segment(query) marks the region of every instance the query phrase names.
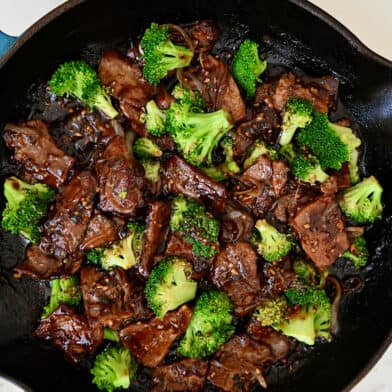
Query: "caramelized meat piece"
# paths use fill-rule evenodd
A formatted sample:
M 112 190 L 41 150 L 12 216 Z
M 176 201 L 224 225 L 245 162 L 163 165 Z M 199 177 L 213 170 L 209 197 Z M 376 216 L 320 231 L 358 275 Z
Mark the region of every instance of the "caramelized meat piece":
M 6 124 L 4 131 L 4 139 L 8 147 L 14 151 L 13 158 L 22 164 L 25 171 L 31 174 L 36 181 L 41 181 L 53 187 L 57 187 L 64 183 L 67 178 L 69 171 L 74 166 L 74 158 L 67 155 L 57 147 L 53 138 L 49 133 L 47 124 L 40 120 L 33 120 L 26 122 L 22 122 L 18 124 Z
M 109 271 L 101 271 L 93 266 L 87 266 L 82 269 L 80 273 L 84 307 L 86 315 L 90 325 L 97 325 L 104 326 L 118 330 L 131 322 L 151 316 L 151 312 L 147 308 L 144 297 L 142 284 L 135 279 L 130 280 L 127 276 L 126 272 L 119 267 Z
M 247 209 L 251 211 L 258 217 L 263 217 L 272 206 L 274 202 L 281 194 L 285 186 L 289 169 L 283 161 L 272 161 L 262 155 L 256 163 L 248 168 L 240 177 L 240 184 L 237 185 L 234 191 L 234 199 L 241 203 Z
M 63 351 L 67 359 L 73 362 L 77 362 L 83 357 L 93 355 L 96 351 L 98 347 L 102 342 L 103 336 L 103 330 L 98 328 L 91 328 L 84 316 L 78 315 L 73 308 L 62 304 L 48 317 L 40 321 L 38 328 L 34 331 L 34 336 L 43 339 L 50 341 L 54 347 Z
M 143 196 L 142 192 L 144 187 L 144 174 L 143 170 L 131 156 L 126 146 L 124 137 L 120 136 L 115 136 L 109 143 L 98 160 L 95 167 L 100 190 L 100 207 L 103 211 L 129 215 L 134 214 L 137 209 L 143 205 Z
M 200 359 L 184 359 L 173 363 L 157 367 L 152 369 L 152 384 L 153 382 L 152 391 L 155 392 L 170 392 L 181 391 L 194 392 L 201 391 L 204 387 L 208 366 L 208 362 Z
M 293 219 L 292 225 L 297 232 L 300 238 L 302 247 L 308 256 L 316 265 L 321 270 L 326 268 L 333 263 L 349 247 L 349 243 L 341 211 L 334 198 L 328 196 L 324 196 L 316 199 L 300 210 Z
M 153 87 L 143 78 L 142 72 L 142 68 L 139 64 L 131 62 L 129 58 L 123 56 L 117 52 L 113 51 L 109 51 L 103 55 L 99 65 L 98 72 L 102 84 L 108 86 L 110 90 L 110 94 L 119 100 L 121 109 L 125 116 L 129 119 L 134 130 L 144 137 L 145 133 L 145 126 L 140 120 L 142 109 L 151 98 L 154 91 Z
M 163 183 L 164 191 L 168 193 L 182 194 L 189 198 L 208 203 L 212 208 L 220 212 L 223 212 L 227 201 L 228 196 L 226 188 L 222 185 L 206 176 L 199 170 L 190 165 L 184 160 L 178 156 L 175 155 L 163 165 L 162 179 Z
M 253 340 L 245 334 L 241 334 L 235 336 L 221 347 L 217 353 L 213 357 L 210 363 L 210 367 L 207 378 L 210 382 L 221 390 L 233 392 L 248 392 L 257 381 L 266 388 L 266 384 L 262 374 L 263 368 L 266 363 L 274 360 L 274 356 L 269 346 L 265 344 L 257 342 Z
M 239 242 L 234 244 L 228 244 L 225 249 L 220 252 L 215 259 L 214 266 L 211 277 L 212 281 L 216 287 L 225 291 L 230 298 L 234 308 L 234 313 L 238 316 L 243 316 L 253 310 L 257 304 L 257 297 L 261 290 L 260 283 L 260 278 L 257 271 L 257 255 L 248 242 Z
M 192 315 L 192 311 L 186 304 L 175 311 L 166 313 L 163 319 L 154 318 L 147 322 L 137 322 L 126 327 L 120 331 L 120 337 L 123 344 L 130 349 L 134 356 L 145 366 L 154 367 L 161 363 L 168 351 L 171 345 L 177 337 L 184 333 L 190 321 Z
M 264 296 L 276 297 L 283 291 L 287 290 L 290 286 L 293 281 L 295 281 L 296 275 L 292 269 L 291 263 L 289 258 L 284 258 L 281 262 L 275 263 L 269 263 L 267 262 L 263 263 L 262 274 L 262 292 Z
M 96 181 L 89 171 L 85 171 L 75 175 L 69 183 L 61 189 L 54 206 L 47 220 L 44 224 L 44 230 L 40 245 L 43 251 L 60 258 L 64 258 L 68 257 L 75 258 L 81 258 L 78 254 L 79 246 L 83 240 L 92 214 L 94 200 L 96 192 Z
M 145 232 L 143 238 L 143 244 L 141 256 L 138 268 L 139 272 L 143 277 L 148 278 L 153 262 L 153 258 L 164 243 L 168 234 L 171 209 L 171 205 L 169 202 L 159 201 L 155 201 L 149 205 L 149 211 L 147 215 Z

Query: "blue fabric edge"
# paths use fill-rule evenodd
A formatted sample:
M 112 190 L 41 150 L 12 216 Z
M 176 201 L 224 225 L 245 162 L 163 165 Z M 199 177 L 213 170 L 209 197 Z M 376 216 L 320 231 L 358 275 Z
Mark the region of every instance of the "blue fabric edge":
M 0 30 L 0 57 L 4 55 L 14 44 L 17 40 L 18 37 L 11 36 L 6 34 Z

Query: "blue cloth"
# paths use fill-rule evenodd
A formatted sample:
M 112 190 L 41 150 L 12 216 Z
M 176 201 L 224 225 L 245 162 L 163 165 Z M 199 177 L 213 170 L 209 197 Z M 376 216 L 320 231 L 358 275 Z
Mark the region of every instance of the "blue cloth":
M 17 38 L 17 37 L 10 36 L 0 31 L 0 57 L 4 55 L 13 45 L 16 42 Z

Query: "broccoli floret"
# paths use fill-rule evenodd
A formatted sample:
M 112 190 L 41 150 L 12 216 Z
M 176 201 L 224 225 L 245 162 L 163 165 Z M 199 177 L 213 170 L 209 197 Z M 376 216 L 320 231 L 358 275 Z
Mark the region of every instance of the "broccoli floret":
M 110 392 L 113 392 L 116 388 L 128 389 L 132 380 L 136 375 L 137 367 L 137 362 L 132 356 L 129 350 L 123 347 L 116 347 L 112 346 L 105 350 L 96 357 L 93 367 L 90 371 L 93 376 L 94 376 L 92 382 L 97 386 L 99 390 Z
M 228 175 L 222 170 L 221 170 L 219 166 L 211 167 L 201 167 L 200 170 L 209 177 L 218 182 L 226 180 L 228 177 Z
M 262 326 L 272 326 L 276 329 L 279 329 L 279 326 L 284 320 L 289 308 L 288 303 L 284 296 L 279 297 L 270 299 L 265 301 L 260 305 L 258 307 L 252 316 L 260 322 Z
M 348 259 L 352 262 L 356 269 L 359 269 L 367 265 L 369 255 L 368 250 L 366 245 L 366 241 L 364 237 L 360 236 L 354 240 L 349 249 L 344 252 L 341 256 Z
M 118 332 L 112 329 L 105 327 L 103 331 L 104 332 L 103 337 L 106 340 L 114 342 L 120 342 L 120 338 Z
M 133 146 L 133 151 L 135 154 L 139 159 L 148 158 L 159 158 L 163 155 L 162 151 L 157 144 L 156 144 L 151 140 L 145 137 L 141 137 L 136 140 Z
M 43 312 L 41 318 L 45 318 L 55 311 L 60 304 L 65 304 L 71 306 L 76 306 L 80 303 L 81 299 L 81 292 L 79 284 L 79 280 L 75 275 L 74 277 L 66 278 L 53 279 L 51 282 L 51 288 L 50 301 L 48 305 L 43 308 Z
M 297 275 L 299 281 L 303 284 L 307 286 L 310 286 L 317 285 L 319 280 L 318 274 L 316 270 L 316 269 L 312 263 L 299 259 L 294 261 L 293 265 L 293 269 L 294 271 Z
M 166 133 L 166 112 L 158 107 L 154 100 L 150 100 L 145 106 L 146 112 L 141 114 L 141 121 L 146 124 L 147 131 L 151 134 L 159 137 Z
M 253 165 L 258 159 L 261 156 L 265 155 L 268 159 L 273 160 L 277 160 L 278 158 L 278 154 L 273 148 L 268 146 L 265 142 L 260 139 L 257 139 L 253 145 L 250 153 L 244 162 L 243 166 L 245 170 L 246 169 Z
M 201 94 L 196 90 L 191 90 L 186 88 L 180 84 L 177 84 L 174 88 L 172 92 L 173 97 L 181 104 L 188 107 L 190 112 L 204 112 L 205 106 Z
M 95 264 L 99 264 L 103 269 L 107 270 L 118 266 L 126 270 L 137 264 L 142 248 L 142 243 L 144 231 L 144 225 L 138 222 L 128 222 L 127 226 L 128 228 L 128 235 L 124 238 L 106 247 L 100 248 L 94 248 L 87 253 L 87 260 Z
M 232 323 L 232 306 L 228 297 L 224 292 L 211 290 L 202 293 L 196 303 L 192 317 L 184 336 L 181 340 L 178 350 L 179 354 L 185 357 L 197 358 L 204 357 L 212 354 L 232 336 L 235 329 Z
M 143 51 L 142 56 L 144 60 L 143 73 L 144 76 L 152 85 L 157 86 L 161 80 L 168 75 L 169 71 L 188 66 L 191 62 L 193 57 L 193 52 L 189 49 L 183 46 L 175 45 L 171 42 L 169 34 L 169 27 L 165 25 L 160 26 L 156 23 L 152 23 L 149 29 L 146 30 L 141 40 L 140 45 Z
M 225 156 L 225 162 L 222 164 L 220 166 L 224 172 L 229 172 L 234 173 L 236 174 L 240 172 L 240 169 L 237 163 L 235 162 L 234 157 L 234 150 L 233 152 L 234 143 L 233 139 L 230 137 L 224 137 L 221 142 L 220 144 L 223 150 L 223 152 Z
M 156 316 L 162 319 L 167 312 L 175 309 L 179 306 L 194 299 L 196 295 L 197 286 L 197 282 L 191 278 L 192 272 L 192 265 L 184 259 L 177 257 L 170 257 L 161 261 L 153 268 L 151 272 L 145 288 L 145 293 L 148 305 L 154 312 Z
M 329 121 L 326 113 L 321 114 L 314 111 L 312 121 L 298 132 L 297 139 L 300 146 L 306 147 L 318 158 L 323 170 L 330 168 L 338 170 L 342 167 L 342 162 L 349 162 L 351 146 L 341 139 L 341 137 Z
M 144 169 L 145 173 L 145 178 L 147 178 L 152 184 L 154 188 L 158 188 L 158 185 L 160 181 L 160 173 L 161 163 L 158 161 L 156 161 L 148 159 L 143 159 L 139 161 L 142 165 Z
M 279 232 L 275 227 L 271 225 L 264 219 L 262 220 L 257 220 L 255 227 L 257 231 L 252 237 L 252 242 L 256 247 L 258 252 L 265 260 L 273 262 L 278 260 L 285 256 L 292 249 L 293 243 L 290 239 L 288 235 Z
M 82 104 L 92 109 L 95 107 L 100 110 L 110 118 L 114 118 L 119 114 L 112 105 L 110 98 L 101 84 L 96 72 L 92 67 L 85 62 L 81 61 L 70 61 L 59 66 L 50 79 L 49 84 L 51 91 L 58 96 L 67 96 L 72 95 L 78 98 Z
M 351 187 L 344 190 L 339 201 L 339 205 L 345 214 L 359 223 L 373 222 L 378 219 L 382 219 L 382 214 L 383 208 L 381 200 L 383 189 L 375 177 L 371 176 L 362 180 L 361 182 Z
M 290 143 L 295 133 L 298 128 L 303 128 L 312 121 L 313 105 L 308 101 L 303 99 L 295 98 L 291 98 L 286 102 L 283 119 L 282 126 L 282 130 L 279 137 L 279 144 L 284 146 Z
M 310 154 L 297 153 L 294 149 L 292 144 L 287 144 L 280 149 L 279 153 L 287 159 L 290 165 L 291 170 L 294 176 L 298 178 L 302 181 L 312 184 L 319 182 L 321 183 L 328 179 L 329 176 L 322 169 L 318 159 Z
M 197 256 L 210 258 L 216 255 L 218 251 L 217 244 L 220 228 L 219 222 L 209 213 L 205 210 L 204 206 L 197 204 L 194 200 L 187 199 L 182 196 L 178 196 L 173 199 L 172 208 L 172 213 L 170 223 L 171 230 L 175 232 L 178 231 L 183 234 L 186 242 L 192 245 L 192 251 Z
M 260 59 L 259 56 L 258 49 L 259 45 L 255 42 L 249 39 L 245 39 L 241 44 L 233 59 L 232 68 L 234 77 L 241 87 L 245 90 L 247 98 L 251 98 L 255 95 L 257 82 L 261 82 L 260 76 L 265 70 L 267 66 L 267 62 Z
M 38 243 L 41 236 L 38 225 L 41 219 L 46 216 L 49 204 L 54 200 L 54 191 L 44 184 L 37 184 L 31 185 L 15 177 L 10 177 L 5 180 L 4 187 L 4 195 L 6 199 L 6 206 L 2 214 L 2 220 L 1 224 L 3 229 L 14 234 L 21 234 L 33 243 Z
M 179 150 L 187 161 L 193 165 L 198 166 L 212 166 L 212 154 L 214 150 L 218 145 L 221 139 L 232 127 L 231 118 L 228 112 L 222 109 L 214 112 L 206 113 L 199 113 L 191 112 L 188 105 L 175 102 L 176 103 L 172 103 L 167 113 L 167 123 L 168 129 L 174 140 Z

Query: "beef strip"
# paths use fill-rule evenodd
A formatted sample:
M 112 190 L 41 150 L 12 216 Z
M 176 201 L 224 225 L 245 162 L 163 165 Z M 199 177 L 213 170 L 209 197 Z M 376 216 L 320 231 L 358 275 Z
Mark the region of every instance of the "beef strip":
M 227 201 L 228 196 L 226 188 L 222 185 L 205 175 L 199 170 L 190 165 L 184 160 L 176 155 L 163 164 L 162 179 L 164 191 L 167 193 L 184 194 L 186 197 L 201 201 L 208 203 L 211 207 L 219 212 L 223 212 Z
M 169 223 L 171 212 L 171 205 L 169 202 L 161 201 L 155 201 L 150 204 L 146 220 L 146 226 L 143 238 L 143 244 L 142 251 L 138 267 L 139 272 L 143 277 L 148 278 L 150 272 L 152 267 L 154 257 L 165 241 L 169 230 Z
M 145 182 L 143 169 L 131 155 L 127 148 L 124 137 L 120 136 L 115 136 L 109 143 L 97 161 L 95 167 L 100 190 L 100 207 L 103 211 L 121 214 L 130 215 L 134 214 L 138 208 L 143 206 L 143 190 Z
M 258 300 L 258 295 L 261 289 L 260 282 L 260 278 L 257 271 L 257 255 L 249 243 L 245 242 L 238 242 L 234 244 L 228 244 L 225 249 L 218 254 L 214 262 L 214 267 L 210 277 L 216 287 L 225 291 L 230 298 L 234 308 L 234 313 L 238 316 L 244 316 L 256 307 Z
M 323 196 L 316 199 L 307 205 L 298 212 L 292 221 L 292 225 L 297 232 L 300 238 L 302 247 L 309 257 L 321 271 L 330 265 L 349 247 L 349 243 L 341 211 L 333 197 L 329 196 Z
M 212 358 L 210 364 L 210 368 L 207 377 L 210 382 L 222 391 L 239 392 L 247 392 L 258 381 L 266 388 L 265 381 L 262 375 L 264 365 L 269 362 L 275 359 L 269 345 L 254 341 L 247 334 L 240 334 L 235 336 L 222 346 Z
M 285 186 L 287 179 L 287 174 L 289 170 L 285 162 L 277 160 L 272 161 L 264 156 L 260 156 L 256 163 L 243 172 L 239 179 L 239 183 L 234 190 L 233 198 L 243 205 L 247 210 L 252 211 L 255 216 L 259 217 L 263 217 L 272 206 L 274 202 L 281 194 Z
M 175 311 L 166 313 L 163 319 L 154 318 L 147 322 L 137 322 L 126 327 L 120 331 L 120 337 L 122 342 L 144 366 L 154 367 L 160 364 L 174 341 L 177 337 L 184 333 L 190 321 L 192 315 L 192 311 L 186 304 Z
M 208 368 L 208 363 L 206 360 L 189 358 L 178 361 L 168 365 L 159 366 L 152 369 L 152 392 L 173 392 L 180 391 L 195 392 L 203 390 L 204 385 Z
M 103 55 L 99 65 L 98 72 L 101 83 L 109 87 L 110 94 L 119 100 L 121 110 L 130 121 L 133 129 L 138 133 L 143 136 L 145 135 L 145 127 L 140 118 L 143 108 L 147 102 L 151 99 L 154 89 L 143 77 L 142 72 L 142 68 L 139 64 L 130 62 L 130 59 L 114 51 L 109 51 Z
M 82 268 L 80 274 L 84 308 L 86 315 L 90 325 L 98 325 L 107 327 L 118 330 L 132 322 L 150 317 L 152 313 L 147 307 L 143 292 L 143 285 L 135 278 L 130 280 L 124 270 L 120 268 L 116 268 L 109 271 L 101 271 L 93 266 L 87 266 Z
M 33 120 L 26 122 L 21 122 L 17 124 L 6 124 L 4 131 L 4 139 L 8 147 L 14 151 L 13 158 L 22 164 L 25 171 L 32 175 L 32 177 L 38 181 L 45 182 L 48 186 L 57 187 L 64 183 L 70 170 L 73 166 L 75 161 L 72 157 L 65 154 L 62 150 L 57 147 L 53 138 L 50 134 L 46 123 L 40 120 Z
M 292 282 L 296 280 L 296 275 L 293 271 L 290 258 L 286 257 L 281 261 L 273 263 L 264 262 L 261 273 L 262 291 L 263 296 L 269 296 L 275 297 L 279 295 L 290 287 Z
M 48 317 L 40 321 L 38 328 L 34 331 L 34 336 L 43 339 L 50 341 L 54 347 L 63 351 L 67 359 L 73 362 L 78 362 L 83 356 L 90 356 L 94 354 L 101 343 L 103 339 L 103 329 L 90 327 L 84 316 L 77 314 L 73 308 L 62 304 Z

